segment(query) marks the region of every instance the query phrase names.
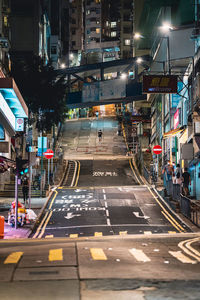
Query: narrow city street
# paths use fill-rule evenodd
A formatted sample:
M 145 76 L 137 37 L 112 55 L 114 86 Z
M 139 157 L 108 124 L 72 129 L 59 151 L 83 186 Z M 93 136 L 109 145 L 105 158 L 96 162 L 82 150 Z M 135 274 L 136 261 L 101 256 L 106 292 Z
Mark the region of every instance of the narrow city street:
M 86 149 L 79 156 L 79 152 L 74 153 L 72 157 L 76 154 L 76 161 L 70 161 L 66 173 L 62 186 L 58 187 L 54 192 L 40 218 L 40 222 L 31 236 L 32 238 L 55 237 L 77 237 L 119 235 L 126 234 L 148 234 L 190 232 L 191 230 L 162 200 L 151 187 L 143 184 L 134 167 L 130 158 L 123 154 L 123 150 L 126 146 L 123 137 L 120 137 L 119 146 L 122 152 L 112 153 L 112 143 L 111 139 L 114 139 L 117 133 L 117 123 L 114 118 L 107 118 L 98 120 L 88 120 L 67 122 L 62 133 L 64 141 L 68 141 L 69 147 L 65 146 L 64 158 L 70 157 L 72 144 L 76 147 L 77 135 Z M 87 160 L 77 160 L 80 158 L 87 154 L 87 144 L 92 135 L 96 136 L 96 131 L 99 127 L 103 128 L 104 136 L 104 153 L 96 158 L 96 151 L 91 152 Z M 96 144 L 96 140 L 93 136 L 93 143 Z M 70 127 L 72 122 L 75 127 Z M 83 134 L 83 127 L 85 130 Z

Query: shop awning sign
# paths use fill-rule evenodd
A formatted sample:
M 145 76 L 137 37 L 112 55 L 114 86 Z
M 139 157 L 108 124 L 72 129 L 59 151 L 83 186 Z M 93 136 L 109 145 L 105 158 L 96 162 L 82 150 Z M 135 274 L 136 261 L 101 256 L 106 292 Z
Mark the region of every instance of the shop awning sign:
M 144 75 L 143 78 L 143 93 L 152 94 L 162 94 L 169 93 L 176 94 L 177 92 L 177 82 L 178 84 L 177 76 L 175 75 Z
M 16 125 L 15 130 L 18 131 L 24 131 L 24 118 L 16 118 Z

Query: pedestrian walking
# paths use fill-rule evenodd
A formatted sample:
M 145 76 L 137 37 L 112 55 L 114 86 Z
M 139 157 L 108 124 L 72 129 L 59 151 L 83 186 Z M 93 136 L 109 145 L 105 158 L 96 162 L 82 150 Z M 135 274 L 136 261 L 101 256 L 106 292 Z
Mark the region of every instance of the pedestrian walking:
M 172 172 L 172 180 L 173 184 L 176 184 L 176 172 L 175 174 L 176 170 L 176 166 L 174 161 L 172 164 L 173 169 Z
M 100 142 L 102 139 L 102 137 L 103 133 L 101 129 L 98 131 L 98 136 Z
M 177 164 L 175 172 L 176 181 L 176 185 L 177 184 L 181 185 L 182 184 L 182 180 L 181 171 L 180 164 Z
M 163 169 L 162 174 L 164 174 L 166 181 L 170 181 L 172 180 L 172 176 L 174 172 L 174 168 L 172 164 L 171 164 L 169 160 L 168 159 L 167 163 Z
M 27 200 L 28 200 L 29 184 L 29 180 L 27 176 L 26 174 L 22 180 L 22 190 L 24 202 L 25 205 Z
M 184 173 L 182 174 L 183 186 L 183 192 L 185 196 L 189 196 L 189 186 L 191 183 L 191 179 L 190 175 L 188 171 L 188 169 L 186 166 L 184 169 Z

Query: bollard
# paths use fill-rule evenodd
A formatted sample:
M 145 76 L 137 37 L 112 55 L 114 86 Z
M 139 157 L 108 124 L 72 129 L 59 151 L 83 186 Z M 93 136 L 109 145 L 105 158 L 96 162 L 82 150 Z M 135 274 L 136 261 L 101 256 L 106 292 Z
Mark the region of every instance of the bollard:
M 0 239 L 3 239 L 4 237 L 4 217 L 2 216 L 0 216 Z

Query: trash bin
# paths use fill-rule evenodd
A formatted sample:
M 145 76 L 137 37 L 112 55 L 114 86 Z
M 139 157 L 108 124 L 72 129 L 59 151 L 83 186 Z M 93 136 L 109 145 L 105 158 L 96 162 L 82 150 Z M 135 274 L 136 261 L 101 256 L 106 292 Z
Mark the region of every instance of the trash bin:
M 0 239 L 3 239 L 4 237 L 4 217 L 2 216 L 0 216 Z

